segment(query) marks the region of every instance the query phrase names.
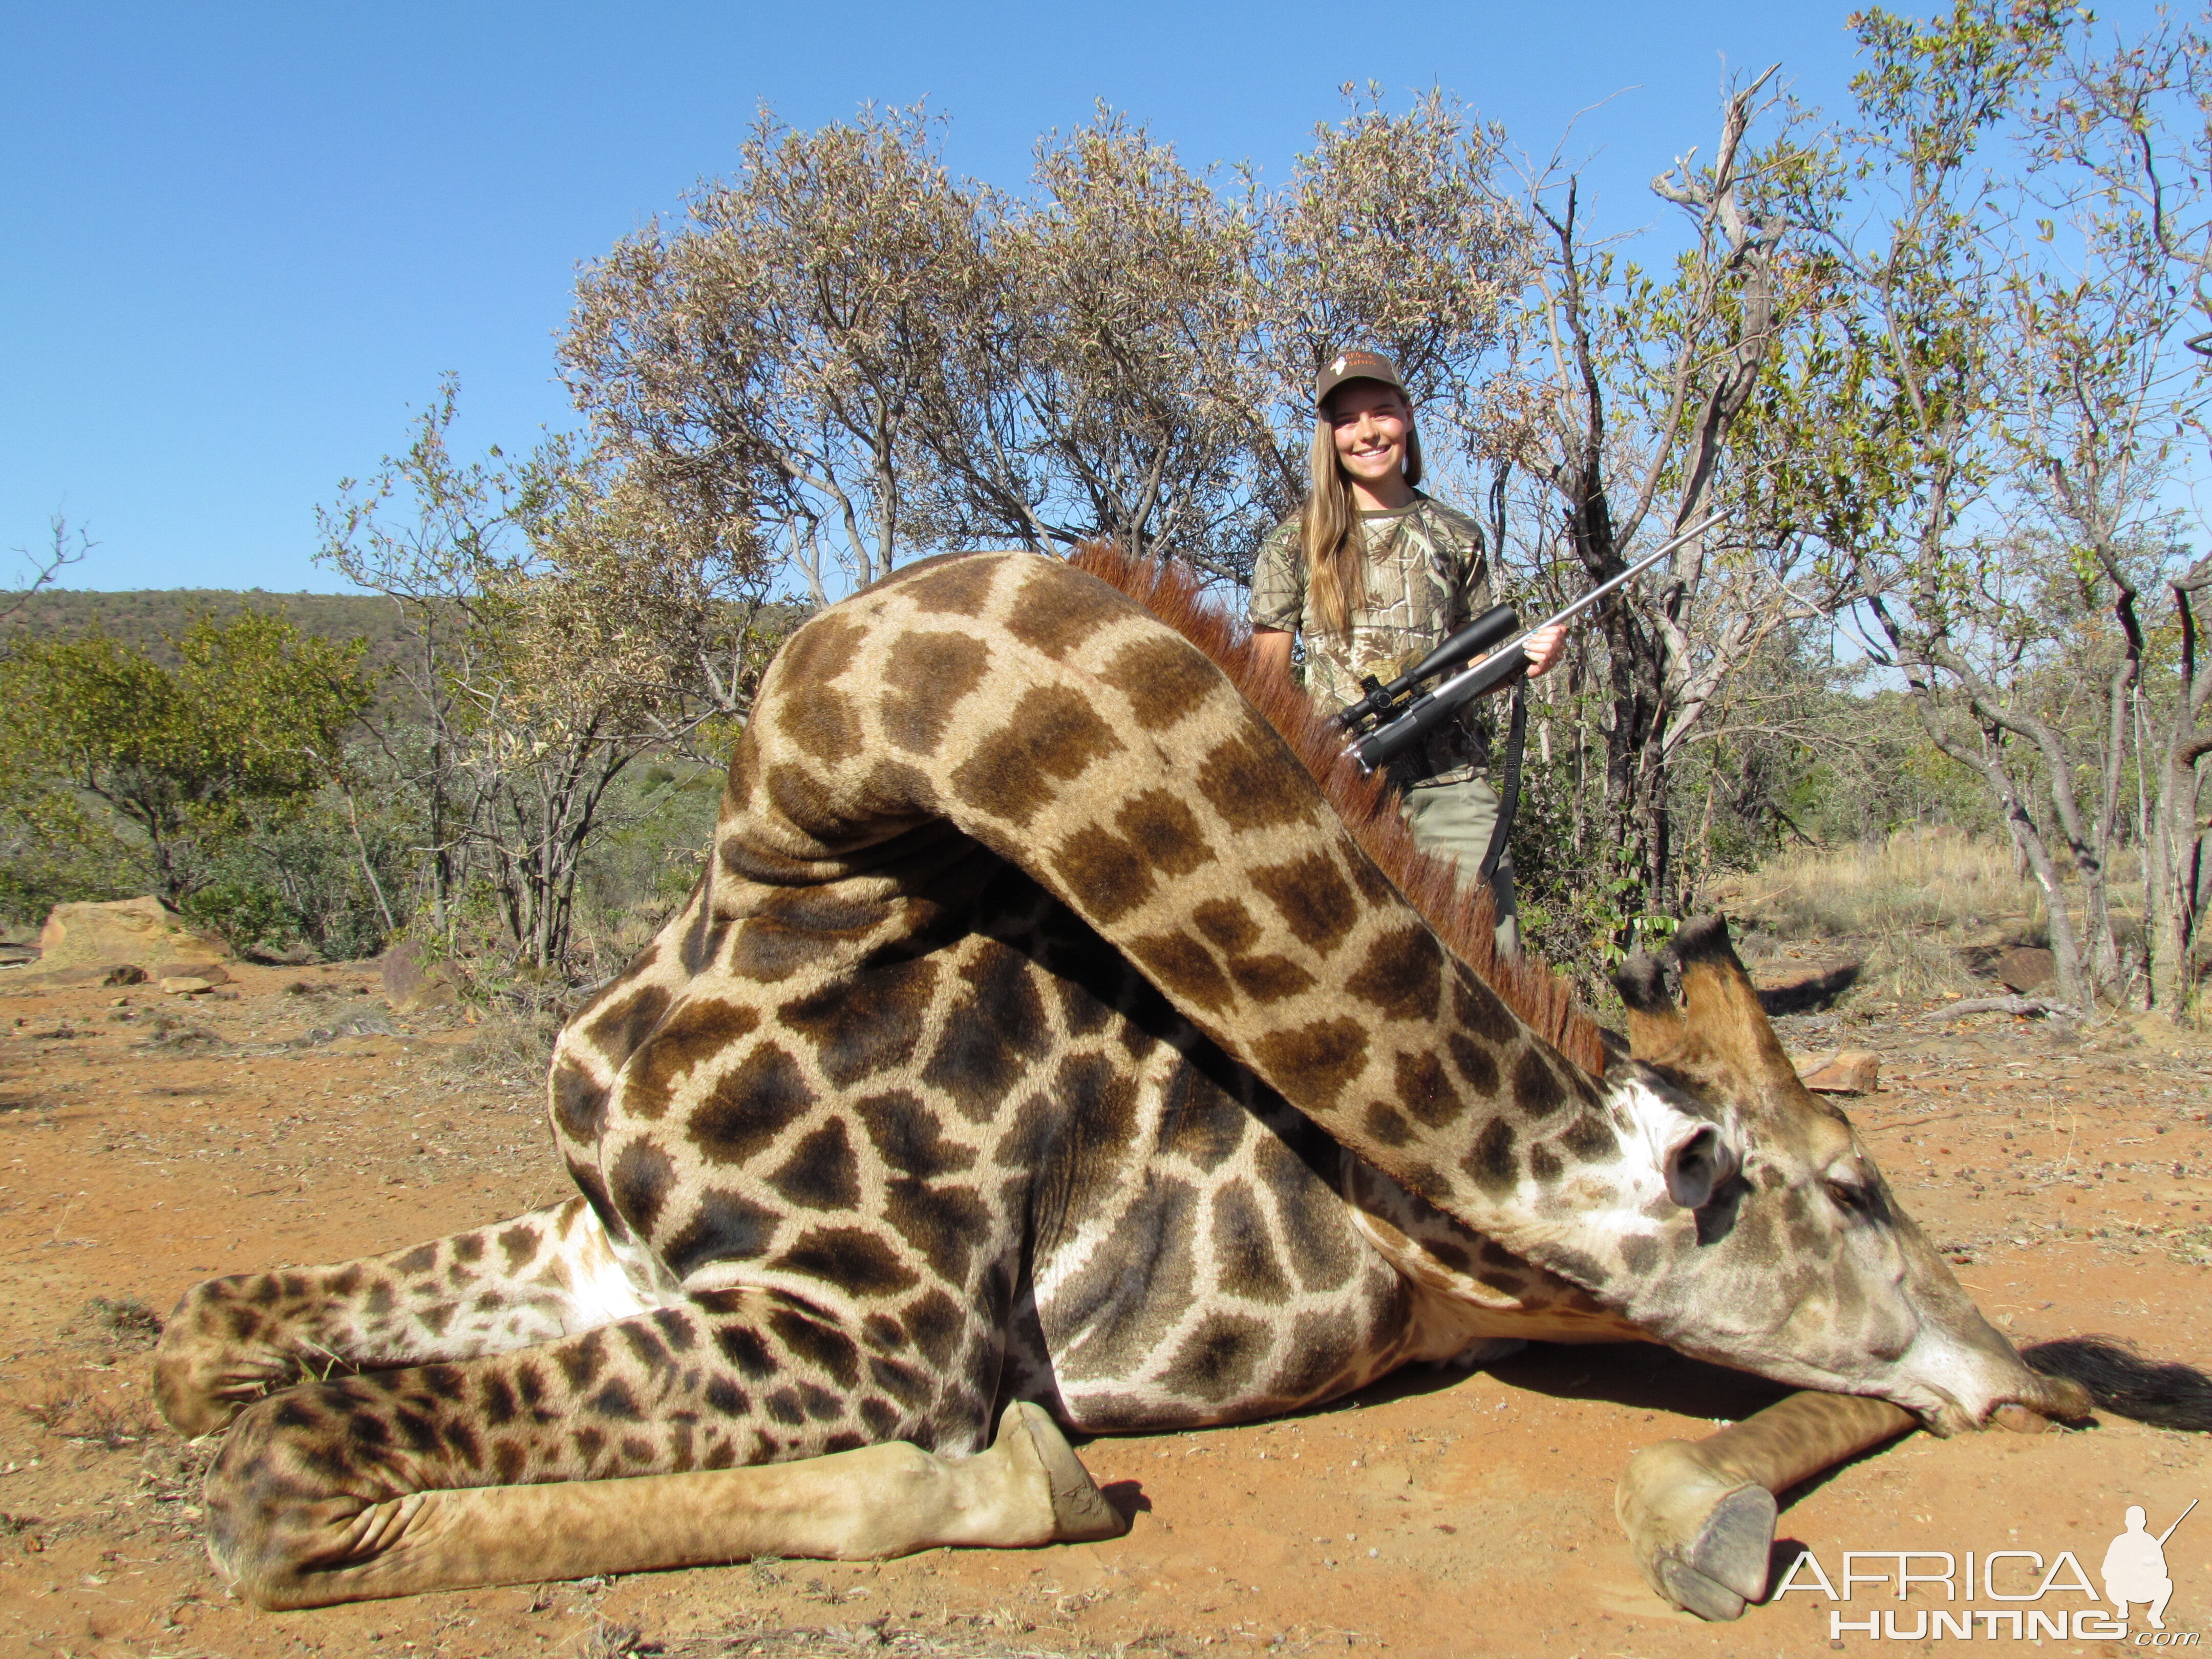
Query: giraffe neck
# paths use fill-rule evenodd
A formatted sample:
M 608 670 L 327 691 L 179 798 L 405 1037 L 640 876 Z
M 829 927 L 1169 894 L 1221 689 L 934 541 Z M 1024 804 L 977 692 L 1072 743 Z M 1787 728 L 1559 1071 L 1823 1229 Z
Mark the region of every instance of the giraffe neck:
M 970 555 L 916 567 L 804 629 L 772 668 L 732 769 L 712 903 L 719 915 L 753 915 L 810 884 L 819 909 L 830 887 L 882 878 L 859 867 L 921 825 L 946 824 L 1024 870 L 1127 958 L 1199 1029 L 1346 1148 L 1468 1226 L 1603 1295 L 1663 1191 L 1661 1142 L 1695 1130 L 1675 1101 L 1644 1078 L 1609 1084 L 1571 1063 L 1454 954 L 1345 825 L 1285 740 L 1201 653 L 1122 595 L 1066 565 L 1024 555 Z

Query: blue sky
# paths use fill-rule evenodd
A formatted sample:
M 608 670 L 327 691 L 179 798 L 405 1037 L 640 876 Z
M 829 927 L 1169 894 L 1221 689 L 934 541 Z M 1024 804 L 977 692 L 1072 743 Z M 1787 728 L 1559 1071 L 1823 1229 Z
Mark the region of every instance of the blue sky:
M 1547 152 L 1574 118 L 1601 224 L 1625 228 L 1659 216 L 1644 182 L 1692 144 L 1710 149 L 1726 70 L 1778 62 L 1808 101 L 1839 104 L 1853 65 L 1844 6 L 1822 3 L 1342 5 L 1040 4 L 1018 5 L 480 4 L 15 6 L 0 79 L 0 558 L 42 544 L 57 510 L 99 544 L 67 585 L 89 588 L 222 586 L 330 590 L 339 584 L 313 563 L 314 511 L 344 475 L 370 472 L 448 368 L 463 382 L 461 443 L 526 448 L 540 427 L 571 418 L 552 363 L 575 269 L 728 166 L 757 104 L 803 127 L 848 117 L 862 101 L 928 103 L 951 118 L 948 151 L 957 170 L 1018 188 L 1038 133 L 1081 123 L 1101 98 L 1146 121 L 1190 162 L 1250 159 L 1279 182 L 1316 121 L 1337 115 L 1340 82 L 1380 81 L 1392 102 L 1438 83 Z

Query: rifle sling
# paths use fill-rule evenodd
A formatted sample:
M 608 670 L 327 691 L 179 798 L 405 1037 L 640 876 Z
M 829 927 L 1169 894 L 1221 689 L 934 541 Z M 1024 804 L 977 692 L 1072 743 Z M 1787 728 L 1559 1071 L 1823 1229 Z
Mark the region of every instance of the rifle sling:
M 1520 793 L 1526 733 L 1525 678 L 1516 679 L 1513 688 L 1502 787 L 1498 795 L 1498 809 L 1490 841 L 1478 869 L 1479 878 L 1486 883 L 1492 881 L 1509 845 Z

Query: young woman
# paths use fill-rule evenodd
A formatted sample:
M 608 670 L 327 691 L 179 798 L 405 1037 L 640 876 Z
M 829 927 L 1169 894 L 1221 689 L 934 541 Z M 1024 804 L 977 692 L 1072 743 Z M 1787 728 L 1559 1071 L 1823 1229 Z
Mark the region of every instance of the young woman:
M 1352 351 L 1334 359 L 1316 381 L 1317 422 L 1310 455 L 1311 489 L 1301 510 L 1271 532 L 1255 560 L 1249 617 L 1262 663 L 1287 678 L 1296 635 L 1305 638 L 1308 691 L 1319 708 L 1340 708 L 1364 696 L 1363 674 L 1387 681 L 1413 664 L 1456 628 L 1494 605 L 1480 529 L 1474 520 L 1419 492 L 1422 465 L 1413 410 L 1394 363 L 1376 352 Z M 1487 778 L 1487 741 L 1471 709 L 1390 766 L 1416 839 L 1426 850 L 1455 859 L 1471 878 L 1486 851 L 1499 806 Z M 1518 947 L 1510 856 L 1504 856 L 1492 873 L 1502 946 Z M 1553 628 L 1529 641 L 1530 674 L 1547 672 L 1561 653 L 1565 629 Z

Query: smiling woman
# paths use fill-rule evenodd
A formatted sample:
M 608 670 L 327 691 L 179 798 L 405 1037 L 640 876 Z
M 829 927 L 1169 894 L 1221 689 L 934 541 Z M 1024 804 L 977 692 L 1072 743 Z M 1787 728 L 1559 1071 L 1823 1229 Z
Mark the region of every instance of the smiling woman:
M 1255 561 L 1250 618 L 1261 662 L 1279 678 L 1289 676 L 1294 635 L 1304 635 L 1308 691 L 1323 709 L 1341 708 L 1361 698 L 1364 677 L 1390 680 L 1493 603 L 1484 538 L 1475 521 L 1419 491 L 1423 465 L 1413 409 L 1395 362 L 1377 352 L 1357 350 L 1338 355 L 1317 377 L 1310 492 L 1300 511 L 1273 532 Z M 1458 861 L 1464 878 L 1473 879 L 1486 862 L 1500 807 L 1487 778 L 1490 757 L 1486 724 L 1466 714 L 1392 765 L 1391 780 L 1403 793 L 1407 819 L 1422 849 Z M 1510 854 L 1501 853 L 1488 876 L 1499 920 L 1499 944 L 1515 947 L 1517 935 Z M 1558 659 L 1565 630 L 1556 627 L 1530 637 L 1530 673 L 1541 674 Z

